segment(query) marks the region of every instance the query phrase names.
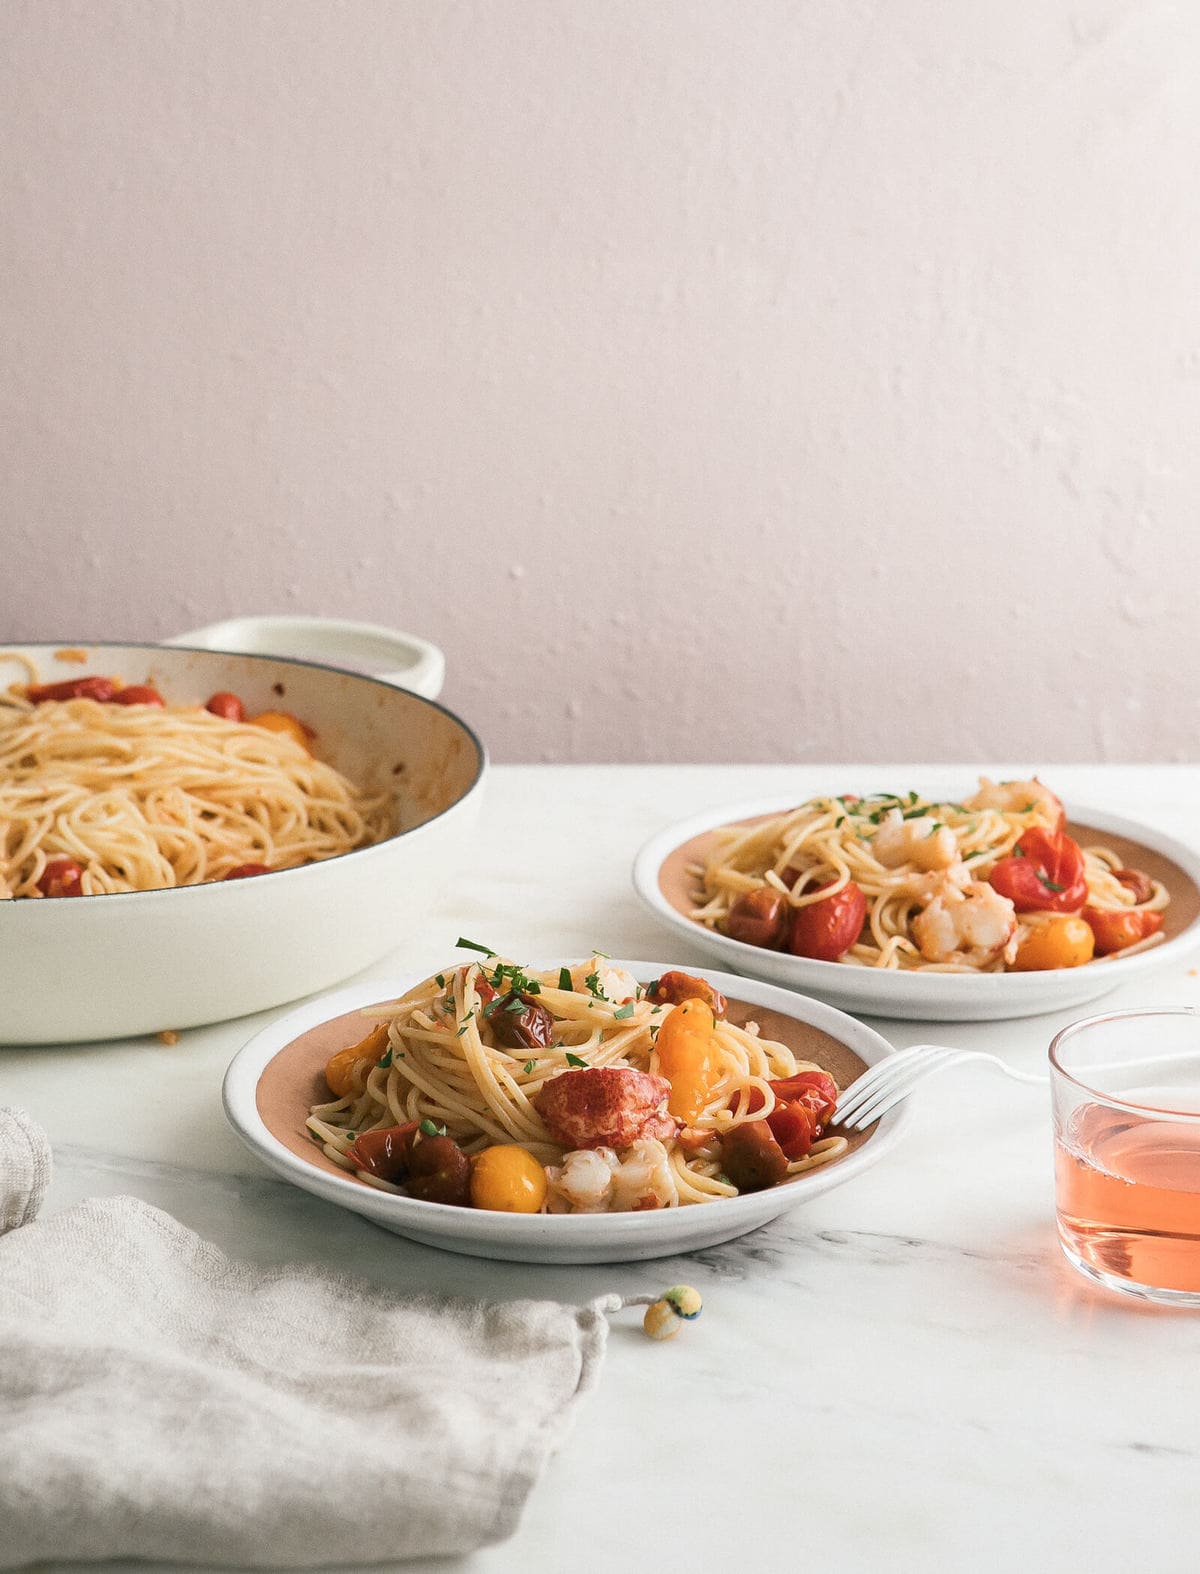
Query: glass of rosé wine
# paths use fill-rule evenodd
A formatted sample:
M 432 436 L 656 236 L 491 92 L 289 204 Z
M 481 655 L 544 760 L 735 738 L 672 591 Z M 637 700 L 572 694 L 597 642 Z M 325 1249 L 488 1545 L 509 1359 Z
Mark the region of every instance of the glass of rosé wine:
M 1089 1277 L 1107 1287 L 1159 1303 L 1200 1308 L 1200 1011 L 1122 1011 L 1086 1019 L 1066 1028 L 1053 1039 L 1049 1053 L 1054 1125 L 1057 1221 L 1061 1244 L 1068 1260 Z

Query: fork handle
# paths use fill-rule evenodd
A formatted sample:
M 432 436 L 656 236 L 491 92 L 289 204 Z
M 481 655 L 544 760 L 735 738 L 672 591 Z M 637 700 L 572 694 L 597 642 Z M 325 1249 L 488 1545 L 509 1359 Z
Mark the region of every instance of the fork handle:
M 1049 1080 L 1048 1074 L 1023 1072 L 1012 1067 L 997 1055 L 980 1051 L 967 1051 L 952 1046 L 933 1044 L 922 1044 L 910 1047 L 916 1050 L 935 1050 L 958 1056 L 957 1064 L 964 1064 L 969 1060 L 981 1061 L 992 1064 L 1013 1080 L 1021 1083 L 1045 1086 Z

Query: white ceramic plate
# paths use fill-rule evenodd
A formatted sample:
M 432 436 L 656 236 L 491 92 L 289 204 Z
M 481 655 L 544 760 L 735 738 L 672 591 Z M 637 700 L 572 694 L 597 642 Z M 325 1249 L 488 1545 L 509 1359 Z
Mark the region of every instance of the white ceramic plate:
M 1165 880 L 1173 893 L 1165 924 L 1166 942 L 1139 954 L 1050 972 L 952 974 L 876 969 L 811 959 L 752 946 L 707 929 L 686 916 L 684 869 L 712 829 L 795 808 L 796 797 L 774 797 L 722 806 L 674 824 L 646 842 L 635 860 L 632 879 L 642 901 L 688 943 L 683 955 L 703 955 L 731 971 L 808 993 L 853 1011 L 892 1018 L 949 1021 L 994 1020 L 1067 1009 L 1098 998 L 1124 983 L 1153 971 L 1200 945 L 1200 855 L 1185 846 L 1137 823 L 1084 807 L 1067 805 L 1068 830 L 1094 844 L 1098 836 L 1127 862 Z
M 359 984 L 299 1007 L 254 1036 L 230 1065 L 222 1087 L 226 1114 L 237 1133 L 266 1165 L 291 1183 L 415 1241 L 469 1255 L 533 1263 L 587 1263 L 629 1261 L 688 1252 L 733 1239 L 850 1180 L 883 1158 L 895 1143 L 907 1114 L 904 1105 L 883 1119 L 843 1157 L 768 1190 L 712 1203 L 650 1212 L 589 1215 L 514 1215 L 440 1205 L 382 1192 L 339 1170 L 307 1135 L 304 1125 L 309 1105 L 325 1093 L 320 1073 L 328 1055 L 363 1032 L 346 1014 L 371 1003 L 394 998 L 421 980 L 415 975 L 401 980 Z M 768 985 L 707 971 L 701 974 L 732 999 L 753 1008 L 766 1037 L 792 1031 L 843 1084 L 862 1068 L 895 1051 L 878 1033 L 827 1005 Z M 643 983 L 657 977 L 672 964 L 618 962 Z M 783 1019 L 771 1033 L 774 1016 Z

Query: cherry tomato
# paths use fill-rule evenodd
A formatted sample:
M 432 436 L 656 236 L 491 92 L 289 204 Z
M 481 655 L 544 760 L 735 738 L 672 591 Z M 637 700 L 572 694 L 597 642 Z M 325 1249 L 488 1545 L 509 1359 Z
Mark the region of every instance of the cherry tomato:
M 395 1183 L 402 1182 L 407 1175 L 413 1142 L 420 1123 L 413 1121 L 397 1127 L 364 1133 L 358 1137 L 351 1147 L 348 1156 L 357 1168 L 364 1169 L 380 1178 Z
M 410 1196 L 417 1199 L 451 1205 L 468 1206 L 470 1202 L 470 1163 L 461 1148 L 448 1136 L 422 1137 L 413 1142 L 409 1155 L 409 1171 L 405 1185 Z
M 779 1102 L 801 1101 L 809 1108 L 819 1122 L 824 1123 L 832 1112 L 839 1095 L 837 1084 L 828 1073 L 821 1071 L 806 1071 L 795 1073 L 790 1078 L 774 1080 L 769 1084 Z
M 554 1018 L 544 1005 L 531 996 L 510 990 L 487 1015 L 496 1043 L 505 1047 L 521 1049 L 544 1048 L 550 1046 L 554 1025 Z
M 734 1126 L 721 1137 L 721 1161 L 724 1172 L 739 1192 L 751 1192 L 769 1188 L 786 1178 L 788 1160 L 765 1120 L 756 1120 Z
M 820 1129 L 815 1115 L 804 1101 L 796 1100 L 777 1104 L 765 1121 L 787 1159 L 791 1161 L 807 1155 Z
M 539 1213 L 547 1195 L 547 1181 L 544 1169 L 528 1151 L 518 1145 L 503 1144 L 485 1149 L 474 1162 L 470 1179 L 470 1199 L 474 1207 L 491 1211 L 531 1214 Z
M 775 1096 L 777 1106 L 792 1103 L 801 1103 L 810 1111 L 816 1123 L 816 1136 L 820 1136 L 820 1127 L 830 1116 L 839 1096 L 837 1084 L 831 1076 L 821 1071 L 798 1072 L 789 1078 L 773 1080 L 768 1084 Z M 747 1090 L 748 1114 L 763 1108 L 764 1100 L 758 1088 L 753 1086 Z
M 1147 938 L 1162 928 L 1163 913 L 1141 909 L 1115 910 L 1099 909 L 1089 906 L 1084 909 L 1083 916 L 1095 936 L 1095 951 L 1097 955 L 1107 955 L 1125 948 Z
M 1142 871 L 1134 868 L 1122 868 L 1113 872 L 1116 880 L 1130 890 L 1135 904 L 1143 904 L 1153 896 L 1154 884 L 1150 877 Z
M 64 701 L 76 698 L 90 698 L 102 703 L 112 701 L 117 692 L 117 685 L 112 678 L 100 676 L 89 676 L 47 685 L 30 686 L 27 691 L 27 697 L 34 705 L 49 701 Z
M 720 1077 L 715 1039 L 714 1013 L 703 999 L 694 996 L 676 1005 L 665 1019 L 655 1039 L 659 1073 L 671 1083 L 667 1107 L 671 1115 L 689 1125 L 695 1122 L 711 1098 L 713 1088 Z
M 726 998 L 707 981 L 681 971 L 672 970 L 665 973 L 648 987 L 645 997 L 655 1003 L 668 1003 L 679 1005 L 689 1000 L 696 999 L 703 1001 L 710 1009 L 714 1017 L 723 1019 L 726 1009 Z
M 330 1091 L 338 1098 L 356 1096 L 362 1092 L 367 1076 L 388 1048 L 388 1032 L 386 1023 L 381 1023 L 363 1038 L 335 1053 L 325 1065 L 325 1078 Z
M 271 872 L 270 867 L 264 864 L 251 862 L 237 866 L 229 870 L 224 876 L 223 880 L 230 880 L 254 877 Z
M 211 695 L 205 705 L 205 710 L 224 719 L 237 722 L 245 721 L 245 706 L 237 695 L 228 691 L 220 691 Z
M 1091 961 L 1095 950 L 1093 931 L 1082 917 L 1062 915 L 1035 926 L 1020 946 L 1011 967 L 1017 971 L 1039 971 L 1079 966 Z
M 725 920 L 725 932 L 729 937 L 747 944 L 774 949 L 781 943 L 785 931 L 788 908 L 786 898 L 771 886 L 765 885 L 742 895 L 733 903 Z
M 829 897 L 795 909 L 788 939 L 788 949 L 792 954 L 827 961 L 836 961 L 857 941 L 867 914 L 867 901 L 861 889 L 852 881 Z
M 1023 833 L 1012 854 L 998 861 L 988 878 L 993 888 L 1012 901 L 1017 912 L 1040 911 L 1078 913 L 1088 897 L 1083 851 L 1076 842 L 1064 833 L 1052 834 L 1040 827 L 1033 827 Z
M 141 685 L 129 685 L 117 691 L 112 697 L 110 703 L 129 706 L 142 705 L 164 707 L 165 701 L 159 692 L 151 686 Z
M 84 895 L 81 884 L 83 869 L 75 860 L 65 857 L 48 860 L 36 884 L 45 897 L 71 897 Z
M 290 737 L 307 751 L 309 747 L 309 733 L 299 719 L 290 713 L 284 712 L 267 711 L 248 718 L 249 724 L 282 735 Z

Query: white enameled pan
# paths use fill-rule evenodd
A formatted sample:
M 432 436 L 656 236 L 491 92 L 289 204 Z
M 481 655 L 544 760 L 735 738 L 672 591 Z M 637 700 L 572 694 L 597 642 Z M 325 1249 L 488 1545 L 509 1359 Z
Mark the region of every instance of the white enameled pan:
M 344 980 L 393 948 L 468 849 L 486 771 L 485 747 L 467 724 L 435 702 L 443 669 L 441 652 L 424 642 L 377 627 L 290 619 L 241 619 L 183 636 L 171 645 L 95 643 L 75 639 L 0 647 L 0 683 L 16 681 L 24 674 L 3 656 L 16 649 L 36 660 L 43 682 L 114 673 L 129 683 L 153 683 L 171 703 L 202 704 L 216 690 L 237 692 L 250 710 L 287 709 L 316 729 L 319 755 L 365 789 L 396 787 L 402 829 L 386 841 L 322 862 L 242 880 L 136 893 L 0 902 L 0 1043 L 49 1045 L 135 1035 L 228 1019 L 289 1001 Z M 297 657 L 305 648 L 342 665 L 321 665 Z M 242 651 L 208 648 L 231 641 L 248 647 Z

